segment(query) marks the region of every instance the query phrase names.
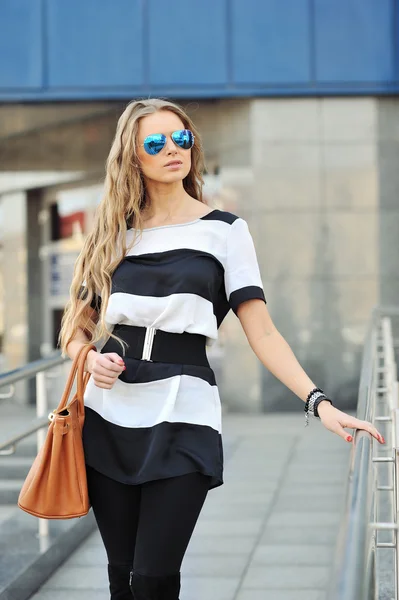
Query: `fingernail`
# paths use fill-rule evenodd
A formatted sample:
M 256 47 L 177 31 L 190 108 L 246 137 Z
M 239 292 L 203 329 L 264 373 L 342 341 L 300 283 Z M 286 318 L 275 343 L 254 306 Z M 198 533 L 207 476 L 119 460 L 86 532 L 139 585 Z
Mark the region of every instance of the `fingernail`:
M 351 437 L 353 436 L 348 435 L 346 438 L 347 443 L 348 442 L 351 442 L 353 438 Z
M 125 365 L 123 370 L 126 370 L 126 366 Z
M 385 440 L 383 436 L 382 439 L 382 443 L 385 444 Z

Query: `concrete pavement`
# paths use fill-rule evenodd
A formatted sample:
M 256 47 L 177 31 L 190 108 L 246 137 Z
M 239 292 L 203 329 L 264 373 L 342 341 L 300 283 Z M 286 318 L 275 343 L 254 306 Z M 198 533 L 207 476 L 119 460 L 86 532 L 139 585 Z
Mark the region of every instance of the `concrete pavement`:
M 325 429 L 314 419 L 305 430 L 303 412 L 261 415 L 225 415 L 223 432 L 226 458 L 225 484 L 209 493 L 183 563 L 181 600 L 325 600 L 339 523 L 342 515 L 349 459 L 350 445 Z M 32 600 L 109 600 L 105 554 L 99 534 L 95 531 L 34 596 Z

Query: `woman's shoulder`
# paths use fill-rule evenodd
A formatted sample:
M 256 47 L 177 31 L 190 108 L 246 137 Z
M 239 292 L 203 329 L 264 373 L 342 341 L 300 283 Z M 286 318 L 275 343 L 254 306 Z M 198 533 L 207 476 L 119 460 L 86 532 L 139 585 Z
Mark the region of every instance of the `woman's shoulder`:
M 206 220 L 219 221 L 226 224 L 231 225 L 236 221 L 242 218 L 235 214 L 229 211 L 219 209 L 215 209 L 202 217 L 202 220 Z

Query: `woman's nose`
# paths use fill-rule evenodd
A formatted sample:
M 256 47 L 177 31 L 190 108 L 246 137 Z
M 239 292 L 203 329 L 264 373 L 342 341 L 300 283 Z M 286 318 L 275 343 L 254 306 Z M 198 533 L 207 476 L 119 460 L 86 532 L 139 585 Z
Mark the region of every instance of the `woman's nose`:
M 168 154 L 175 153 L 177 152 L 176 146 L 171 138 L 168 138 L 166 144 L 166 150 Z

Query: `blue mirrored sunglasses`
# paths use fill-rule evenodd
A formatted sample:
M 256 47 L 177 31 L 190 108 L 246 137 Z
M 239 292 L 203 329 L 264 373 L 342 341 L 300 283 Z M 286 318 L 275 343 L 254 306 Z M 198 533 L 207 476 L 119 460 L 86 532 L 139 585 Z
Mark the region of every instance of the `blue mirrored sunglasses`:
M 156 155 L 166 146 L 167 137 L 163 134 L 151 134 L 145 138 L 143 145 L 146 152 L 151 155 Z M 193 148 L 195 136 L 190 130 L 185 129 L 173 132 L 171 135 L 173 142 L 179 147 L 187 150 Z

